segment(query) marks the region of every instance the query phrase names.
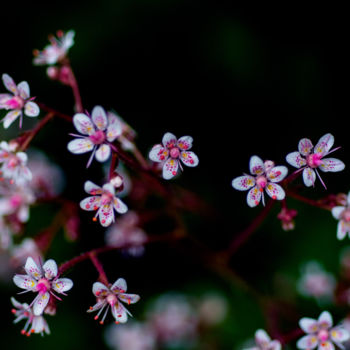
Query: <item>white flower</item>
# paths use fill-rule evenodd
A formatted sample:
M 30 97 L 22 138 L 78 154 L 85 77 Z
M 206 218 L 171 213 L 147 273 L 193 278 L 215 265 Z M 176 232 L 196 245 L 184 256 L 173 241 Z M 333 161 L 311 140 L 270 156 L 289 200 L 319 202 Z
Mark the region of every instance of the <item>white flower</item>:
M 69 151 L 75 154 L 80 154 L 92 151 L 91 157 L 88 162 L 87 167 L 90 165 L 94 156 L 100 162 L 104 162 L 110 157 L 111 151 L 110 143 L 114 141 L 121 133 L 121 124 L 111 115 L 107 116 L 104 110 L 101 106 L 95 106 L 92 111 L 91 118 L 87 115 L 82 113 L 78 113 L 74 115 L 73 120 L 74 125 L 79 132 L 84 135 L 72 134 L 70 135 L 77 137 L 77 138 L 69 142 L 67 146 Z
M 266 332 L 266 331 L 262 329 L 258 329 L 255 333 L 255 338 L 256 346 L 245 350 L 280 350 L 281 348 L 281 343 L 277 340 L 272 340 Z
M 253 176 L 249 175 L 243 175 L 232 180 L 232 185 L 236 190 L 243 191 L 249 190 L 247 197 L 247 203 L 250 207 L 254 207 L 259 204 L 261 199 L 262 199 L 263 206 L 265 204 L 263 191 L 265 190 L 268 195 L 273 199 L 277 200 L 281 200 L 285 198 L 285 192 L 281 186 L 276 184 L 284 179 L 288 172 L 288 169 L 284 166 L 274 166 L 274 163 L 270 161 L 263 162 L 257 155 L 251 157 L 249 162 L 250 172 Z
M 326 187 L 317 170 L 317 168 L 324 172 L 337 172 L 342 171 L 345 167 L 343 162 L 335 158 L 323 158 L 338 149 L 330 150 L 334 143 L 334 137 L 329 133 L 321 137 L 315 147 L 309 139 L 306 138 L 299 140 L 298 151 L 290 153 L 286 156 L 286 161 L 291 165 L 299 169 L 298 171 L 303 171 L 303 180 L 306 187 L 314 186 L 316 178 L 316 173 L 325 188 Z
M 335 219 L 339 220 L 337 227 L 337 238 L 340 240 L 344 239 L 344 238 L 348 232 L 350 236 L 350 192 L 349 192 L 347 197 L 347 201 L 346 206 L 336 206 L 332 208 L 332 214 Z
M 12 78 L 7 74 L 3 74 L 2 77 L 3 82 L 7 90 L 13 94 L 6 93 L 4 94 L 0 94 L 0 109 L 10 110 L 3 119 L 4 127 L 6 129 L 20 116 L 20 128 L 22 125 L 22 121 L 23 111 L 26 116 L 32 117 L 36 117 L 40 114 L 40 109 L 36 103 L 31 100 L 34 98 L 30 98 L 30 89 L 28 83 L 24 81 L 16 85 Z
M 30 336 L 33 333 L 40 333 L 43 337 L 44 333 L 50 334 L 49 328 L 43 316 L 34 315 L 32 308 L 28 304 L 24 303 L 22 304 L 13 298 L 10 299 L 15 309 L 12 309 L 12 313 L 16 316 L 14 323 L 16 323 L 22 320 L 26 320 L 25 325 L 21 332 L 24 335 Z
M 100 323 L 103 324 L 109 309 L 111 309 L 112 314 L 115 319 L 115 323 L 123 323 L 127 322 L 128 314 L 131 316 L 130 312 L 127 310 L 121 302 L 125 302 L 129 304 L 134 304 L 140 300 L 140 296 L 136 294 L 129 294 L 125 293 L 127 289 L 127 285 L 125 280 L 122 278 L 120 278 L 114 282 L 113 285 L 107 286 L 100 282 L 94 282 L 92 290 L 93 294 L 97 297 L 97 303 L 93 306 L 88 309 L 87 312 L 93 312 L 99 310 L 98 314 L 95 316 L 95 320 L 97 320 L 104 309 L 106 308 L 105 312 Z
M 28 257 L 24 268 L 27 274 L 25 275 L 16 274 L 13 279 L 14 283 L 20 288 L 30 291 L 38 293 L 37 297 L 34 300 L 31 305 L 33 306 L 33 314 L 37 316 L 41 315 L 48 303 L 51 296 L 53 296 L 59 299 L 53 292 L 57 292 L 66 296 L 65 292 L 69 290 L 73 287 L 73 281 L 67 278 L 57 278 L 58 270 L 56 262 L 51 259 L 47 260 L 42 266 L 38 266 L 31 257 Z
M 126 213 L 128 209 L 124 202 L 120 199 L 115 196 L 115 190 L 114 186 L 110 183 L 105 184 L 102 188 L 96 185 L 90 181 L 86 181 L 84 185 L 84 189 L 87 193 L 93 195 L 86 198 L 80 202 L 80 207 L 84 210 L 90 211 L 97 210 L 96 214 L 94 218 L 96 221 L 96 217 L 99 216 L 99 219 L 102 226 L 106 227 L 110 225 L 114 220 L 114 210 L 121 214 Z
M 331 314 L 327 311 L 323 311 L 317 320 L 310 318 L 301 318 L 299 322 L 300 328 L 307 334 L 297 341 L 297 347 L 300 349 L 313 349 L 317 347 L 320 350 L 335 350 L 334 344 L 343 349 L 342 343 L 346 341 L 350 338 L 349 332 L 344 328 L 340 326 L 333 327 L 333 320 Z
M 177 140 L 176 136 L 171 133 L 167 132 L 163 137 L 162 144 L 154 145 L 149 154 L 149 158 L 153 161 L 158 162 L 163 162 L 163 170 L 162 174 L 164 179 L 171 179 L 177 174 L 179 167 L 182 171 L 181 161 L 185 166 L 194 167 L 198 165 L 199 161 L 198 157 L 194 152 L 188 151 L 192 146 L 193 140 L 191 136 L 184 136 Z
M 52 65 L 60 61 L 65 58 L 69 49 L 73 46 L 75 33 L 72 29 L 65 34 L 61 31 L 57 32 L 58 39 L 51 35 L 49 38 L 51 44 L 46 46 L 42 51 L 35 50 L 34 54 L 35 56 L 33 63 L 37 65 Z

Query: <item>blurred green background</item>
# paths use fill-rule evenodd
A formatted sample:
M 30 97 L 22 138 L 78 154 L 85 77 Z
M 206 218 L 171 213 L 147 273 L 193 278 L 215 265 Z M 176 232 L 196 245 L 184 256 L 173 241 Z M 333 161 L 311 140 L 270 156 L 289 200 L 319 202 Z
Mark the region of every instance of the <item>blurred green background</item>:
M 247 225 L 262 208 L 249 209 L 245 201 L 246 194 L 232 190 L 231 179 L 248 171 L 249 156 L 255 154 L 283 165 L 286 153 L 296 150 L 299 139 L 306 137 L 315 142 L 328 131 L 335 136 L 335 146 L 343 146 L 335 155 L 349 165 L 348 91 L 349 61 L 346 10 L 338 6 L 326 7 L 240 4 L 229 1 L 154 0 L 117 0 L 93 2 L 61 2 L 56 5 L 19 5 L 2 14 L 1 25 L 2 38 L 1 73 L 9 73 L 17 81 L 28 80 L 33 95 L 46 104 L 72 116 L 73 99 L 69 89 L 47 79 L 44 68 L 32 66 L 32 49 L 42 49 L 47 43 L 47 35 L 59 29 L 76 31 L 75 44 L 69 54 L 81 91 L 84 107 L 89 111 L 97 104 L 117 111 L 138 133 L 137 143 L 145 156 L 167 130 L 178 136 L 191 135 L 194 139 L 193 149 L 201 159 L 199 167 L 186 170 L 175 182 L 190 189 L 208 201 L 219 212 L 208 218 L 189 216 L 187 221 L 191 234 L 212 248 L 224 249 L 233 236 Z M 336 241 L 336 222 L 329 213 L 291 201 L 291 206 L 299 209 L 296 230 L 284 233 L 275 217 L 277 206 L 264 224 L 232 259 L 232 268 L 262 294 L 275 295 L 291 304 L 291 316 L 280 322 L 281 333 L 297 328 L 297 319 L 302 316 L 317 317 L 321 309 L 313 300 L 299 299 L 293 289 L 302 263 L 312 259 L 320 260 L 327 270 L 337 274 L 339 270 L 339 252 L 349 243 Z M 252 337 L 257 328 L 269 328 L 258 304 L 251 295 L 205 268 L 200 261 L 179 253 L 174 246 L 158 244 L 146 248 L 145 257 L 138 259 L 127 259 L 120 255 L 106 256 L 106 269 L 111 281 L 123 276 L 128 281 L 130 292 L 140 293 L 142 300 L 130 310 L 136 319 L 142 319 L 147 301 L 168 290 L 184 292 L 195 296 L 210 290 L 223 294 L 229 302 L 229 313 L 224 323 L 211 334 L 218 349 L 240 348 L 244 341 Z M 61 304 L 56 317 L 48 319 L 52 334 L 43 338 L 34 336 L 29 339 L 20 335 L 21 326 L 13 325 L 9 297 L 18 291 L 10 281 L 1 283 L 2 349 L 37 348 L 43 346 L 53 349 L 104 349 L 103 330 L 85 311 L 92 302 L 91 285 L 97 274 L 87 261 L 69 274 L 76 284 Z M 85 170 L 86 158 L 67 154 L 66 148 L 71 128 L 58 120 L 35 139 L 34 145 L 42 149 L 64 169 L 72 169 L 67 175 L 66 196 L 77 201 L 83 198 L 82 183 L 88 179 L 98 183 L 101 175 L 99 163 Z M 84 219 L 83 232 L 88 238 L 71 246 L 58 236 L 48 256 L 61 261 L 103 242 L 103 230 L 90 222 L 90 216 L 82 214 Z M 317 198 L 329 193 L 349 192 L 349 166 L 341 174 L 325 174 L 327 193 L 318 182 L 315 189 L 303 189 L 303 194 Z M 43 214 L 37 207 L 29 230 L 34 232 Z M 330 307 L 337 319 L 345 315 L 346 311 Z

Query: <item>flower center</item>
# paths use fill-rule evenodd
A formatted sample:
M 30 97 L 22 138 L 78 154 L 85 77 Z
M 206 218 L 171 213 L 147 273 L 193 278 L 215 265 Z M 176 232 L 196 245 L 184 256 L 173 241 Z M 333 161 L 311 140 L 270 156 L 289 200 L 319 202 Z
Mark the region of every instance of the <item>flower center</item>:
M 19 96 L 14 96 L 14 97 L 7 101 L 6 103 L 10 109 L 21 109 L 24 105 L 24 100 Z
M 309 154 L 306 159 L 308 166 L 312 168 L 316 168 L 320 166 L 322 162 L 321 159 L 321 155 L 317 154 Z
M 21 195 L 17 194 L 13 195 L 10 199 L 10 204 L 12 208 L 17 208 L 21 205 L 22 201 L 22 199 Z
M 180 150 L 176 147 L 172 147 L 174 148 L 171 148 L 170 152 L 170 156 L 173 158 L 178 158 L 180 154 Z
M 117 297 L 113 294 L 108 294 L 108 297 L 107 295 L 106 300 L 110 306 L 114 306 L 117 302 Z
M 7 162 L 7 166 L 11 168 L 14 168 L 19 165 L 20 161 L 15 155 L 12 155 Z
M 267 183 L 267 180 L 265 176 L 263 175 L 259 175 L 261 176 L 258 176 L 256 180 L 256 184 L 260 190 L 263 190 L 265 187 Z
M 97 145 L 102 144 L 105 140 L 105 134 L 102 130 L 98 130 L 93 134 L 89 136 L 89 138 L 93 143 Z
M 50 291 L 50 282 L 45 278 L 43 278 L 39 280 L 37 285 L 36 288 L 40 295 L 41 294 L 45 294 L 49 289 Z
M 114 196 L 110 192 L 106 192 L 102 194 L 101 199 L 101 205 L 106 205 L 110 204 L 113 200 Z
M 328 340 L 329 334 L 329 332 L 328 331 L 323 329 L 324 330 L 320 330 L 318 334 L 318 338 L 322 341 L 324 341 Z

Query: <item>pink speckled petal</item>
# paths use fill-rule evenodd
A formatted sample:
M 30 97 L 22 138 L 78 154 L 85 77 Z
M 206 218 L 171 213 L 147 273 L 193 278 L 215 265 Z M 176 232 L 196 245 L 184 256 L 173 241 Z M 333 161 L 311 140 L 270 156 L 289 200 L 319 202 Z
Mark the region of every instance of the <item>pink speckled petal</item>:
M 107 127 L 108 122 L 106 113 L 104 109 L 100 106 L 95 106 L 92 111 L 91 117 L 93 122 L 99 130 L 105 130 Z
M 109 158 L 111 153 L 111 149 L 109 145 L 105 144 L 101 144 L 97 150 L 95 154 L 95 158 L 100 162 L 105 162 Z
M 94 195 L 94 196 L 98 194 L 102 194 L 103 190 L 100 186 L 97 185 L 90 181 L 86 181 L 84 184 L 84 190 L 89 194 Z
M 45 277 L 48 279 L 51 279 L 57 276 L 58 270 L 56 262 L 52 259 L 50 259 L 46 261 L 43 266 L 43 269 L 45 273 Z
M 292 166 L 297 168 L 301 168 L 301 167 L 306 165 L 306 161 L 301 155 L 299 152 L 292 152 L 287 155 L 286 158 L 287 163 L 288 163 Z
M 43 294 L 39 294 L 35 299 L 33 306 L 33 312 L 35 316 L 38 316 L 42 314 L 49 301 L 50 297 L 50 296 L 49 292 L 47 292 Z
M 247 202 L 248 206 L 253 207 L 257 206 L 260 202 L 262 195 L 262 193 L 256 186 L 249 190 L 249 191 L 247 195 Z
M 334 158 L 325 158 L 327 159 L 322 159 L 322 162 L 320 166 L 319 167 L 320 170 L 324 172 L 337 172 L 341 171 L 345 168 L 345 164 L 343 162 L 338 159 Z
M 2 77 L 2 78 L 5 88 L 14 94 L 17 94 L 17 87 L 13 79 L 7 74 L 3 74 Z
M 88 197 L 84 199 L 80 202 L 80 205 L 81 209 L 89 211 L 93 211 L 96 210 L 100 207 L 100 203 L 101 197 L 99 196 L 91 196 L 93 197 Z
M 314 185 L 316 178 L 316 176 L 315 171 L 308 167 L 303 170 L 303 179 L 305 186 L 310 187 Z
M 100 282 L 95 282 L 93 285 L 92 290 L 93 294 L 97 297 L 102 297 L 107 296 L 110 291 L 107 286 L 106 286 Z
M 121 124 L 117 121 L 108 125 L 106 133 L 107 140 L 110 142 L 112 142 L 118 137 L 122 134 L 122 128 Z
M 306 317 L 300 319 L 299 324 L 300 328 L 306 333 L 314 333 L 318 331 L 318 322 L 314 319 Z
M 251 157 L 249 163 L 250 173 L 253 175 L 260 175 L 264 173 L 265 171 L 264 163 L 261 158 L 255 155 Z
M 25 104 L 24 109 L 24 114 L 29 117 L 36 117 L 40 114 L 40 110 L 38 105 L 34 102 L 33 101 L 29 101 Z
M 136 294 L 132 294 L 120 293 L 119 295 L 118 293 L 118 298 L 122 301 L 128 304 L 133 304 L 139 301 L 140 300 L 140 296 Z
M 308 139 L 306 138 L 304 138 L 300 140 L 298 145 L 298 149 L 301 155 L 306 156 L 310 153 L 313 147 L 313 146 L 312 142 Z
M 112 314 L 116 321 L 116 322 L 121 323 L 126 323 L 128 318 L 127 311 L 125 307 L 119 302 L 117 302 L 111 309 Z
M 199 160 L 197 156 L 194 152 L 188 151 L 182 151 L 180 157 L 181 160 L 186 166 L 193 167 L 197 166 L 199 162 Z
M 127 284 L 125 279 L 123 278 L 118 278 L 113 284 L 111 287 L 111 290 L 115 293 L 125 293 L 127 290 Z
M 249 175 L 245 175 L 243 176 L 238 177 L 234 179 L 233 178 L 232 184 L 233 188 L 237 189 L 235 190 L 243 191 L 247 190 L 255 186 L 255 178 Z
M 35 262 L 32 257 L 29 256 L 26 261 L 25 267 L 24 268 L 27 274 L 32 277 L 38 280 L 42 277 L 42 271 Z
M 55 291 L 59 293 L 63 293 L 69 290 L 73 287 L 73 282 L 71 279 L 65 278 L 62 278 L 58 279 L 52 283 L 52 287 Z
M 318 319 L 318 324 L 319 328 L 329 329 L 330 328 L 333 326 L 333 320 L 331 314 L 327 311 L 323 311 L 320 315 Z
M 90 139 L 86 138 L 76 138 L 68 143 L 67 148 L 71 153 L 76 154 L 82 154 L 90 151 L 93 150 L 94 146 L 93 142 Z
M 13 95 L 11 95 L 6 93 L 4 94 L 0 94 L 0 109 L 9 109 L 9 107 L 7 103 L 9 100 L 13 98 Z
M 179 161 L 176 159 L 169 158 L 164 164 L 163 167 L 163 173 L 162 171 L 163 178 L 167 180 L 172 178 L 177 174 L 178 168 L 179 164 L 178 166 Z
M 122 200 L 118 198 L 114 198 L 113 204 L 114 208 L 118 213 L 123 214 L 127 212 L 128 211 L 128 207 L 127 206 Z
M 346 341 L 350 339 L 350 333 L 344 328 L 340 326 L 332 329 L 330 333 L 331 337 L 331 338 L 334 342 L 341 343 Z
M 286 176 L 288 173 L 288 168 L 284 166 L 276 166 L 269 171 L 267 175 L 268 179 L 272 182 L 279 182 L 283 180 Z
M 298 341 L 296 345 L 298 349 L 312 349 L 316 348 L 318 344 L 318 340 L 317 336 L 313 335 L 308 335 L 304 336 L 300 339 Z
M 191 136 L 184 136 L 178 139 L 177 145 L 181 150 L 186 151 L 190 149 L 192 147 L 193 139 Z
M 110 204 L 106 205 L 104 205 L 100 207 L 99 212 L 99 219 L 100 223 L 103 227 L 107 227 L 111 225 L 114 220 L 114 213 L 113 206 Z
M 22 111 L 20 110 L 13 110 L 9 112 L 8 112 L 4 118 L 3 121 L 3 125 L 6 130 L 16 119 L 22 115 Z
M 163 146 L 169 149 L 170 149 L 177 145 L 177 139 L 175 135 L 171 133 L 167 132 L 163 137 L 162 142 Z
M 314 153 L 316 153 L 322 156 L 326 155 L 333 145 L 334 143 L 334 138 L 332 134 L 328 133 L 321 137 L 314 149 Z
M 272 198 L 276 200 L 283 200 L 285 197 L 285 192 L 281 186 L 275 183 L 268 183 L 265 189 L 266 189 L 267 194 Z
M 151 150 L 149 153 L 149 157 L 152 161 L 156 162 L 160 162 L 165 161 L 168 157 L 169 156 L 169 152 L 167 148 L 166 148 L 161 145 L 155 145 Z
M 22 275 L 16 274 L 13 278 L 13 282 L 20 288 L 33 291 L 36 291 L 37 280 L 34 278 L 28 275 Z
M 82 113 L 78 113 L 74 115 L 73 119 L 73 123 L 76 129 L 82 134 L 86 135 L 90 135 L 94 133 L 95 131 L 95 129 L 92 120 L 86 115 Z
M 21 98 L 26 100 L 27 99 L 30 97 L 30 89 L 28 83 L 26 81 L 22 81 L 22 82 L 18 84 L 17 89 L 18 89 L 18 93 Z

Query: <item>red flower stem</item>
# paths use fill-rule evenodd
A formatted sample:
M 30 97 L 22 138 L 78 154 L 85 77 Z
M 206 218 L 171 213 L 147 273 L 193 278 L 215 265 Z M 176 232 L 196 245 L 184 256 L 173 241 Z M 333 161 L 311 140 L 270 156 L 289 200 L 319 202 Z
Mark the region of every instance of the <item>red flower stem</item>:
M 112 153 L 112 158 L 109 171 L 109 180 L 111 180 L 113 178 L 115 169 L 117 165 L 118 161 L 118 157 L 117 153 L 112 152 L 114 153 Z
M 84 111 L 81 97 L 80 92 L 77 81 L 72 68 L 69 62 L 67 62 L 66 65 L 67 68 L 69 68 L 69 84 L 72 90 L 74 96 L 75 104 L 75 111 L 79 113 L 83 113 Z
M 21 151 L 25 151 L 29 145 L 32 140 L 36 135 L 44 126 L 54 115 L 54 113 L 50 112 L 41 120 L 40 121 L 29 133 L 27 137 L 23 143 L 21 145 L 20 149 Z
M 132 149 L 132 152 L 140 164 L 144 169 L 148 169 L 149 167 L 148 163 L 147 162 L 140 151 L 139 150 L 136 146 Z
M 100 261 L 98 259 L 96 255 L 96 252 L 93 251 L 89 253 L 89 257 L 99 274 L 98 280 L 105 285 L 108 286 L 109 284 L 108 280 L 102 265 Z
M 43 110 L 50 113 L 54 113 L 54 115 L 69 122 L 72 122 L 72 117 L 63 113 L 60 112 L 50 107 L 49 107 L 42 103 L 36 101 L 37 105 Z
M 326 210 L 330 211 L 332 208 L 328 205 L 323 204 L 320 200 L 315 200 L 307 198 L 293 191 L 287 191 L 287 194 L 288 196 L 297 200 L 305 203 L 312 206 Z

